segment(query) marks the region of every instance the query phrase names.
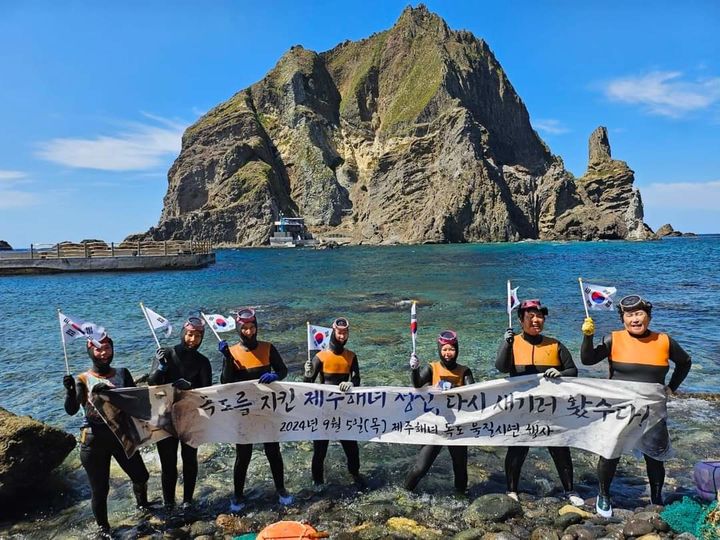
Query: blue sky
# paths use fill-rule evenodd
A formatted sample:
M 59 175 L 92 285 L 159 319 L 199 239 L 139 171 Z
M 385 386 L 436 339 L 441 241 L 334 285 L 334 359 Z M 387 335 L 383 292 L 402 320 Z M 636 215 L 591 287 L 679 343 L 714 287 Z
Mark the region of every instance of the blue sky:
M 1 0 L 0 13 L 0 237 L 16 247 L 95 237 L 115 242 L 157 224 L 167 184 L 167 170 L 179 152 L 181 131 L 207 110 L 263 77 L 294 43 L 321 52 L 346 39 L 358 39 L 391 27 L 407 3 L 393 0 L 330 2 L 156 1 L 90 2 Z M 669 221 L 677 229 L 703 233 L 720 232 L 717 209 L 720 199 L 720 1 L 588 2 L 558 1 L 425 2 L 454 29 L 468 29 L 489 44 L 527 108 L 538 133 L 576 176 L 584 173 L 589 135 L 599 125 L 608 126 L 613 157 L 629 162 L 645 202 L 646 221 L 654 228 Z

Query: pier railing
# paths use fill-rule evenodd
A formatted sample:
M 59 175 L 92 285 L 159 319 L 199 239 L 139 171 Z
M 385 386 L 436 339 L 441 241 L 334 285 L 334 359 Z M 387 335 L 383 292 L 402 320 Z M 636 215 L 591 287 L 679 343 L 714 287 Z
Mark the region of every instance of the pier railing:
M 3 258 L 57 259 L 64 258 L 132 257 L 143 256 L 170 256 L 194 254 L 207 254 L 212 253 L 212 243 L 204 241 L 194 241 L 145 241 L 113 243 L 97 242 L 46 244 L 31 244 L 29 251 L 11 251 L 1 253 Z

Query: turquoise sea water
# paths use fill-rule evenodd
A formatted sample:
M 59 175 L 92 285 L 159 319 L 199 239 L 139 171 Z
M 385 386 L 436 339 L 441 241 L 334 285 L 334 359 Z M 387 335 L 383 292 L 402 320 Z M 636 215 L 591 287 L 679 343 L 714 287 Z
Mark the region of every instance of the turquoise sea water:
M 26 414 L 74 432 L 82 419 L 64 415 L 62 377 L 65 368 L 56 311 L 104 325 L 115 341 L 115 365 L 128 367 L 136 377 L 146 373 L 156 347 L 139 307 L 139 301 L 171 320 L 177 329 L 191 310 L 226 314 L 247 304 L 257 308 L 260 338 L 274 342 L 290 369 L 289 380 L 299 380 L 306 356 L 306 322 L 328 326 L 337 315 L 347 316 L 352 324 L 349 346 L 359 357 L 363 385 L 409 385 L 408 357 L 411 347 L 409 328 L 410 299 L 418 300 L 418 353 L 423 362 L 436 358 L 435 337 L 442 328 L 456 329 L 460 339 L 460 362 L 472 367 L 477 381 L 498 378 L 494 365 L 495 352 L 509 321 L 505 310 L 506 281 L 510 279 L 522 298 L 541 298 L 550 311 L 545 333 L 564 341 L 579 365 L 580 328 L 584 315 L 577 278 L 581 275 L 587 282 L 617 287 L 619 296 L 636 292 L 654 303 L 653 329 L 669 332 L 693 357 L 693 367 L 681 391 L 720 393 L 720 340 L 716 327 L 720 286 L 720 235 L 647 242 L 553 242 L 340 248 L 335 250 L 271 249 L 220 250 L 214 267 L 192 271 L 0 277 L 0 368 L 2 372 L 1 406 L 18 414 Z M 668 466 L 669 485 L 685 489 L 691 487 L 690 468 L 700 458 L 720 457 L 717 404 L 697 399 L 678 399 L 669 404 L 671 433 L 679 458 Z M 411 446 L 370 443 L 362 447 L 363 469 L 378 486 L 399 486 L 416 452 Z M 198 498 L 207 501 L 210 514 L 219 512 L 230 492 L 228 476 L 232 466 L 232 448 L 208 446 L 200 451 L 206 457 L 198 484 Z M 87 504 L 88 493 L 75 451 L 64 466 L 71 496 L 60 504 L 68 507 L 50 523 L 37 516 L 39 527 L 81 528 L 92 521 Z M 500 489 L 503 450 L 471 449 L 470 490 Z M 308 483 L 310 443 L 284 444 L 288 487 L 296 492 Z M 526 466 L 527 488 L 539 493 L 557 482 L 542 450 Z M 636 464 L 613 486 L 632 503 L 644 490 L 642 466 Z M 581 492 L 587 497 L 594 495 L 594 456 L 577 451 L 575 459 Z M 421 486 L 422 490 L 432 493 L 450 489 L 449 463 L 444 454 L 437 461 L 444 475 L 430 474 Z M 83 342 L 68 343 L 69 364 L 73 374 L 86 369 L 89 363 Z M 598 336 L 620 327 L 615 312 L 593 312 Z M 217 383 L 221 359 L 214 336 L 208 332 L 201 350 L 211 359 Z M 263 457 L 256 456 L 251 467 L 252 483 L 270 484 Z M 342 477 L 344 460 L 333 444 L 326 468 Z M 607 376 L 606 363 L 592 368 L 579 367 L 581 376 Z M 111 512 L 130 511 L 124 492 L 111 507 Z M 151 448 L 143 453 L 152 473 L 157 474 L 157 459 Z M 123 475 L 119 472 L 113 489 L 127 490 Z M 177 343 L 177 331 L 162 344 Z
M 720 235 L 639 243 L 623 242 L 570 243 L 552 242 L 340 248 L 335 250 L 271 249 L 220 250 L 214 267 L 193 271 L 133 273 L 104 273 L 0 278 L 0 303 L 3 321 L 0 327 L 0 366 L 3 376 L 2 407 L 68 428 L 77 423 L 62 412 L 63 355 L 56 310 L 104 325 L 116 342 L 115 365 L 129 367 L 136 377 L 147 371 L 155 346 L 139 307 L 140 301 L 171 320 L 177 329 L 191 310 L 228 314 L 233 309 L 251 304 L 258 310 L 260 338 L 274 342 L 290 367 L 290 379 L 299 378 L 306 353 L 305 322 L 329 326 L 334 317 L 342 314 L 351 320 L 350 347 L 358 354 L 364 385 L 407 384 L 407 358 L 410 351 L 409 300 L 418 300 L 418 343 L 421 360 L 435 357 L 434 339 L 440 329 L 453 328 L 460 334 L 461 362 L 471 366 L 478 380 L 495 378 L 494 354 L 508 321 L 505 306 L 506 279 L 510 279 L 522 298 L 539 298 L 551 309 L 545 331 L 564 342 L 579 362 L 580 327 L 584 315 L 577 278 L 618 288 L 618 296 L 637 292 L 655 304 L 652 328 L 670 333 L 693 356 L 694 366 L 683 388 L 689 391 L 720 392 L 720 338 L 715 327 L 720 285 Z M 67 344 L 70 367 L 76 374 L 89 364 L 82 341 Z M 615 312 L 594 312 L 598 336 L 619 327 Z M 218 379 L 220 360 L 214 336 L 207 334 L 201 350 L 212 360 Z M 580 369 L 582 375 L 605 376 L 604 367 Z M 177 330 L 163 344 L 174 344 L 178 338 Z

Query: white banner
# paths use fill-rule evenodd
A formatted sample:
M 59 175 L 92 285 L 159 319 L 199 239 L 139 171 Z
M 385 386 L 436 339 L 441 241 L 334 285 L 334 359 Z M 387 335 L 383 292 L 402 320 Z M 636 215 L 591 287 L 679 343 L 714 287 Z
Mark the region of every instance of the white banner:
M 539 374 L 484 382 L 448 391 L 394 387 L 358 387 L 347 393 L 339 392 L 335 386 L 304 383 L 275 383 L 264 385 L 253 382 L 235 383 L 179 392 L 168 385 L 146 388 L 150 410 L 138 414 L 138 389 L 118 389 L 100 395 L 106 401 L 112 393 L 111 403 L 144 421 L 134 423 L 138 433 L 130 437 L 142 443 L 151 439 L 143 430 L 157 431 L 159 424 L 176 433 L 181 440 L 195 447 L 204 443 L 248 443 L 326 439 L 370 441 L 391 443 L 487 446 L 566 446 L 584 449 L 611 458 L 633 450 L 644 433 L 666 417 L 666 402 L 662 385 L 586 378 L 545 379 Z M 126 394 L 129 406 L 122 405 Z M 166 401 L 173 394 L 171 407 Z

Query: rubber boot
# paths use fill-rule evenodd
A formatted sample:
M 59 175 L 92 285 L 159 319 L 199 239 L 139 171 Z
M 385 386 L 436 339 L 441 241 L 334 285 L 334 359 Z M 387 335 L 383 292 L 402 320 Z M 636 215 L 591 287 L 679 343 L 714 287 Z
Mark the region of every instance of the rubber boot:
M 134 483 L 133 486 L 133 491 L 136 499 L 136 503 L 137 507 L 142 508 L 149 506 L 147 495 L 148 488 L 147 483 L 138 484 Z

